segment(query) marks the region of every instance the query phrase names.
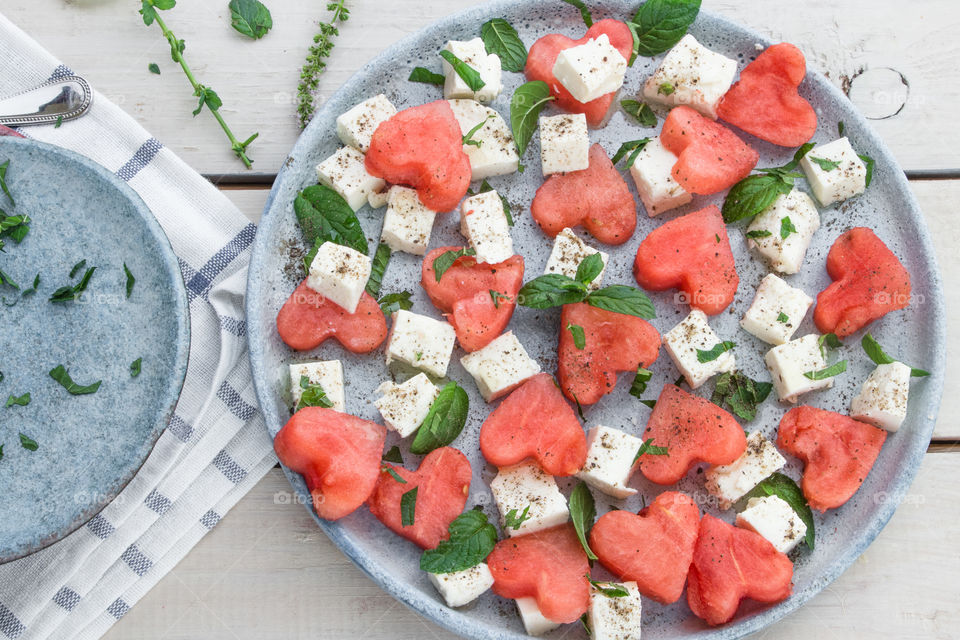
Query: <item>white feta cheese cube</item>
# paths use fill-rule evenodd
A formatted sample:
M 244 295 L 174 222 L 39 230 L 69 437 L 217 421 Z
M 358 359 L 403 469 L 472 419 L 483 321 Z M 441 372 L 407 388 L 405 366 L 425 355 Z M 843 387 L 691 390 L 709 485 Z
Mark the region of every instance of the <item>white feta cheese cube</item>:
M 769 344 L 778 345 L 789 341 L 813 303 L 813 299 L 800 289 L 791 286 L 774 274 L 769 274 L 762 279 L 752 303 L 740 322 L 741 328 Z
M 426 374 L 422 372 L 400 384 L 387 380 L 377 387 L 377 392 L 382 395 L 374 402 L 387 427 L 397 432 L 402 439 L 414 433 L 424 421 L 433 403 L 439 394 L 439 389 L 431 381 Z
M 466 198 L 461 205 L 461 232 L 470 242 L 475 251 L 478 262 L 493 264 L 506 260 L 514 255 L 513 244 L 502 200 L 495 189 Z
M 380 94 L 360 103 L 339 116 L 336 121 L 337 135 L 344 144 L 365 153 L 369 150 L 371 139 L 375 130 L 380 124 L 396 114 L 397 110 L 384 94 Z
M 555 238 L 553 247 L 544 272 L 546 274 L 556 273 L 574 278 L 580 263 L 588 256 L 599 253 L 604 264 L 604 268 L 600 273 L 588 286 L 591 290 L 599 290 L 608 260 L 608 254 L 589 246 L 569 228 L 564 228 Z
M 458 607 L 463 606 L 473 601 L 494 585 L 494 579 L 487 564 L 482 563 L 465 570 L 452 573 L 438 574 L 428 573 L 428 578 L 450 607 Z
M 590 429 L 587 438 L 588 451 L 586 461 L 581 471 L 575 475 L 591 486 L 613 497 L 623 499 L 638 492 L 627 485 L 634 468 L 636 454 L 642 444 L 641 439 L 622 431 L 604 426 L 597 426 Z
M 757 431 L 748 436 L 746 451 L 732 464 L 712 466 L 705 471 L 705 486 L 710 493 L 719 499 L 721 508 L 727 509 L 765 479 L 785 465 L 786 461 L 774 444 Z
M 513 466 L 500 468 L 497 475 L 490 483 L 491 492 L 501 515 L 501 526 L 509 536 L 528 534 L 565 523 L 568 519 L 569 513 L 566 499 L 560 491 L 553 477 L 543 472 L 535 462 L 527 461 Z M 526 519 L 516 528 L 506 526 L 507 515 L 517 519 L 521 519 L 526 510 Z
M 289 364 L 291 387 L 292 404 L 295 408 L 299 404 L 303 391 L 300 383 L 303 376 L 307 377 L 309 383 L 320 385 L 336 411 L 345 412 L 345 403 L 344 382 L 342 364 L 339 360 L 321 361 Z
M 387 187 L 379 191 L 372 191 L 368 196 L 368 204 L 373 209 L 379 209 L 388 205 L 389 190 Z
M 621 583 L 607 582 L 599 584 L 605 588 L 622 588 L 627 591 L 628 596 L 612 597 L 605 595 L 596 588 L 592 588 L 588 613 L 591 640 L 637 640 L 641 639 L 642 605 L 640 593 L 636 582 Z
M 823 370 L 827 367 L 816 333 L 805 336 L 770 349 L 765 356 L 765 363 L 771 374 L 774 386 L 781 401 L 795 403 L 799 395 L 815 390 L 833 387 L 833 378 L 815 380 L 805 377 L 804 373 Z
M 331 242 L 325 242 L 319 248 L 310 266 L 306 284 L 310 288 L 341 307 L 351 314 L 355 312 L 363 293 L 371 272 L 371 261 L 369 257 L 351 248 Z
M 900 362 L 878 365 L 865 381 L 858 395 L 853 398 L 851 405 L 851 417 L 874 425 L 890 432 L 896 432 L 906 418 L 911 370 L 908 366 Z
M 651 139 L 649 143 L 640 151 L 631 167 L 630 171 L 647 214 L 651 217 L 691 202 L 693 197 L 672 177 L 672 169 L 679 158 L 664 147 L 658 136 Z
M 465 370 L 473 377 L 484 399 L 489 402 L 508 393 L 528 379 L 540 372 L 540 365 L 531 358 L 512 331 L 507 331 L 490 342 L 487 346 L 463 356 L 460 361 Z
M 527 634 L 533 636 L 540 636 L 560 626 L 560 623 L 554 622 L 548 619 L 543 615 L 538 606 L 534 597 L 523 597 L 515 600 L 520 616 Z
M 511 130 L 502 116 L 496 111 L 473 100 L 450 100 L 449 103 L 460 126 L 461 132 L 465 136 L 478 125 L 483 123 L 483 127 L 472 134 L 471 139 L 479 144 L 464 144 L 463 148 L 470 161 L 472 173 L 471 181 L 476 182 L 495 176 L 510 174 L 518 171 L 519 159 Z
M 392 186 L 388 193 L 387 205 L 381 233 L 381 240 L 389 245 L 392 250 L 405 252 L 415 255 L 425 255 L 428 246 L 436 213 L 428 208 L 421 202 L 416 190 L 400 186 Z
M 741 528 L 747 529 L 759 534 L 769 541 L 780 553 L 788 553 L 796 547 L 804 538 L 808 528 L 786 501 L 778 496 L 765 496 L 750 499 L 745 510 L 737 515 L 736 525 Z
M 801 160 L 800 165 L 804 172 L 814 194 L 823 207 L 863 193 L 866 188 L 866 166 L 855 151 L 846 137 L 842 137 L 837 140 L 811 149 Z
M 554 116 L 541 116 L 539 122 L 542 170 L 543 175 L 583 170 L 589 168 L 589 155 L 590 143 L 585 114 L 562 114 Z
M 671 49 L 654 73 L 648 78 L 644 86 L 643 94 L 647 101 L 669 106 L 686 105 L 715 120 L 717 116 L 716 109 L 720 100 L 732 84 L 737 71 L 737 62 L 703 46 L 692 35 L 687 34 Z
M 321 162 L 317 167 L 318 181 L 334 190 L 342 197 L 354 211 L 360 209 L 368 200 L 371 193 L 380 191 L 386 186 L 383 179 L 372 176 L 366 171 L 364 154 L 353 147 L 341 147 L 334 155 Z
M 820 226 L 820 218 L 814 202 L 807 194 L 794 188 L 790 193 L 781 195 L 766 209 L 756 216 L 747 228 L 748 246 L 757 250 L 768 262 L 774 270 L 787 274 L 794 274 L 799 271 L 812 238 Z M 796 231 L 788 229 L 791 224 Z M 789 223 L 784 221 L 789 218 Z
M 388 339 L 386 351 L 386 364 L 396 361 L 402 362 L 437 377 L 445 376 L 456 338 L 454 328 L 447 322 L 438 320 L 404 310 L 398 310 L 393 315 L 393 324 Z
M 736 362 L 732 350 L 727 350 L 711 361 L 700 362 L 697 351 L 709 351 L 722 342 L 709 325 L 706 314 L 701 310 L 693 309 L 685 319 L 663 336 L 663 343 L 668 354 L 693 390 L 698 388 L 714 375 L 734 370 Z
M 589 39 L 586 43 L 562 50 L 557 57 L 553 69 L 553 73 L 558 82 L 565 87 L 576 100 L 583 104 L 619 90 L 623 84 L 627 68 L 627 62 L 618 49 L 612 46 L 607 35 L 603 34 L 595 39 Z
M 442 63 L 443 72 L 445 76 L 444 91 L 444 99 L 459 99 L 466 98 L 488 103 L 495 99 L 502 90 L 502 71 L 500 57 L 494 54 L 487 54 L 483 41 L 478 37 L 468 41 L 449 41 L 444 48 L 479 73 L 481 80 L 486 84 L 477 91 L 473 91 L 445 59 Z

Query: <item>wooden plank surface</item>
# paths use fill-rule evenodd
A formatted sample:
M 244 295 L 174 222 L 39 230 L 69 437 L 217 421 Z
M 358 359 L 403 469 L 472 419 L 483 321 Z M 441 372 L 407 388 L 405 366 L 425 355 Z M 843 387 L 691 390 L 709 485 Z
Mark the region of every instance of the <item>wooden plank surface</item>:
M 765 0 L 761 2 L 705 0 L 704 7 L 772 37 L 794 42 L 804 50 L 812 67 L 828 73 L 836 84 L 851 86 L 858 105 L 867 113 L 881 119 L 898 109 L 905 90 L 899 72 L 910 87 L 905 107 L 894 116 L 873 121 L 906 170 L 959 169 L 960 127 L 955 126 L 953 109 L 960 100 L 960 43 L 955 36 L 960 26 L 956 0 L 924 0 L 905 6 L 900 0 L 880 0 L 837 3 L 833 0 Z M 1 6 L 6 15 L 88 78 L 98 89 L 132 113 L 157 137 L 203 174 L 243 172 L 208 113 L 191 120 L 196 101 L 180 71 L 174 67 L 157 27 L 145 28 L 132 2 L 97 0 L 8 0 Z M 294 102 L 300 65 L 316 28 L 316 20 L 325 16 L 324 2 L 271 0 L 275 29 L 260 41 L 253 42 L 231 30 L 226 1 L 182 1 L 167 17 L 170 26 L 187 44 L 186 54 L 200 81 L 217 88 L 224 102 L 223 114 L 241 139 L 256 129 L 262 135 L 250 151 L 257 172 L 275 173 L 298 135 Z M 482 0 L 379 1 L 351 0 L 352 18 L 343 28 L 321 88 L 321 97 L 329 96 L 340 84 L 386 46 L 436 20 Z M 146 72 L 149 62 L 157 62 L 164 73 L 160 77 Z M 101 35 L 109 24 L 109 38 Z
M 107 640 L 135 638 L 143 640 L 211 640 L 312 638 L 419 639 L 452 640 L 453 636 L 416 615 L 384 593 L 331 544 L 301 505 L 289 504 L 290 488 L 281 472 L 275 469 L 167 576 L 106 635 Z M 956 474 L 957 453 L 932 453 L 927 456 L 911 491 L 881 535 L 846 573 L 793 615 L 756 637 L 783 640 L 868 638 L 873 639 L 954 638 L 960 623 L 957 595 L 960 588 L 960 557 L 952 551 L 960 531 L 960 486 L 947 480 Z

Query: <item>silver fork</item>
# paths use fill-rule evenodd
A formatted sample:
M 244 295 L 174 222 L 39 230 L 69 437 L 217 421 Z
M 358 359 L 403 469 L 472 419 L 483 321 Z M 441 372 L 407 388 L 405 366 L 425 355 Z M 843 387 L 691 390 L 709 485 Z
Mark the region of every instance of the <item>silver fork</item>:
M 8 127 L 53 124 L 78 118 L 88 110 L 93 100 L 93 93 L 88 83 L 80 76 L 66 76 L 45 83 L 37 87 L 9 97 L 0 98 L 0 124 Z

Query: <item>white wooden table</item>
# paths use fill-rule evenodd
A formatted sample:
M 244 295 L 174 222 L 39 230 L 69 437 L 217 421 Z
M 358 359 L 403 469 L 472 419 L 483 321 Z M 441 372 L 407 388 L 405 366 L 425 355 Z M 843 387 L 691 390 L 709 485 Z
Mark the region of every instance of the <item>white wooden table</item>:
M 184 0 L 168 17 L 169 25 L 186 41 L 188 58 L 201 81 L 213 86 L 224 100 L 223 114 L 240 138 L 257 129 L 261 136 L 250 149 L 255 171 L 244 172 L 210 116 L 189 117 L 196 102 L 156 29 L 146 30 L 130 0 L 3 0 L 3 12 L 89 80 L 201 173 L 210 176 L 251 220 L 258 219 L 274 174 L 298 136 L 294 105 L 299 67 L 327 2 L 268 0 L 276 28 L 262 41 L 250 42 L 230 29 L 227 0 Z M 868 114 L 905 169 L 927 217 L 946 282 L 950 363 L 960 363 L 960 212 L 960 127 L 955 122 L 960 93 L 960 5 L 954 0 L 858 0 L 839 3 L 834 0 L 704 0 L 705 8 L 804 49 L 810 66 L 825 72 Z M 289 485 L 275 469 L 141 602 L 108 633 L 109 638 L 448 638 L 452 636 L 408 611 L 372 583 L 331 545 L 301 506 L 286 503 Z M 960 489 L 955 476 L 960 467 L 960 384 L 949 376 L 934 441 L 910 493 L 885 530 L 853 567 L 799 611 L 760 636 L 774 638 L 952 638 L 960 628 Z M 321 86 L 325 97 L 385 46 L 439 18 L 480 0 L 347 0 L 353 16 L 343 29 Z M 150 61 L 160 64 L 162 76 L 147 73 Z

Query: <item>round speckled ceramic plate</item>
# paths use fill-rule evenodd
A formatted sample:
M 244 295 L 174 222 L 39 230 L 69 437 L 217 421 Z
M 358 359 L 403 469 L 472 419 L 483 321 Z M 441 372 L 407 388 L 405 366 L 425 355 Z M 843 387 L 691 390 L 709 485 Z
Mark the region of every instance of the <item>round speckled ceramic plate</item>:
M 732 622 L 720 628 L 709 628 L 691 614 L 684 600 L 667 606 L 644 600 L 644 638 L 734 638 L 764 628 L 806 602 L 854 561 L 887 522 L 918 468 L 934 427 L 944 372 L 944 314 L 940 279 L 921 214 L 896 161 L 848 100 L 819 73 L 810 71 L 800 90 L 817 109 L 820 124 L 814 142 L 833 140 L 841 120 L 855 148 L 877 159 L 873 183 L 862 197 L 821 211 L 823 226 L 815 236 L 802 273 L 787 279 L 813 296 L 829 283 L 824 267 L 827 251 L 840 232 L 859 224 L 873 228 L 911 271 L 914 289 L 913 305 L 869 327 L 882 344 L 907 362 L 930 370 L 933 376 L 912 383 L 909 417 L 899 432 L 890 436 L 865 484 L 847 505 L 817 517 L 817 547 L 812 553 L 803 546 L 795 552 L 794 594 L 774 607 L 745 602 Z M 384 51 L 326 102 L 295 147 L 273 189 L 254 248 L 247 299 L 250 352 L 259 400 L 271 434 L 275 434 L 290 416 L 287 365 L 294 361 L 337 358 L 344 361 L 348 411 L 370 420 L 380 419 L 372 403 L 375 387 L 387 376 L 382 349 L 363 358 L 351 355 L 331 342 L 309 353 L 294 353 L 281 342 L 275 328 L 276 313 L 302 276 L 302 241 L 292 208 L 295 192 L 316 182 L 314 166 L 336 150 L 335 117 L 357 103 L 382 91 L 400 109 L 441 98 L 439 88 L 405 81 L 413 65 L 440 68 L 437 53 L 447 40 L 477 37 L 481 23 L 493 17 L 506 17 L 518 30 L 527 46 L 551 31 L 579 38 L 585 29 L 576 10 L 562 2 L 491 2 L 438 22 Z M 521 638 L 525 633 L 512 603 L 489 593 L 458 611 L 447 608 L 418 567 L 419 550 L 381 525 L 365 508 L 337 522 L 317 522 L 342 550 L 388 592 L 433 621 L 463 636 L 474 638 Z M 542 177 L 538 169 L 539 143 L 535 137 L 524 159 L 530 168 L 523 174 L 494 178 L 489 182 L 513 204 L 516 225 L 512 231 L 516 250 L 526 258 L 527 280 L 542 272 L 552 244 L 530 218 L 529 205 Z M 738 364 L 751 378 L 770 379 L 761 360 L 767 346 L 739 329 L 738 323 L 767 267 L 748 250 L 741 230 L 730 235 L 742 284 L 733 305 L 710 322 L 722 338 L 736 340 Z M 467 426 L 454 445 L 466 453 L 474 468 L 468 507 L 480 504 L 493 520 L 497 515 L 487 486 L 496 471 L 478 453 L 478 430 L 489 410 L 458 361 L 463 352 L 457 347 L 448 373 L 470 393 L 471 410 Z M 739 60 L 741 69 L 768 42 L 757 34 L 708 13 L 701 13 L 691 31 L 707 47 Z M 510 327 L 546 371 L 555 371 L 559 310 L 517 309 Z M 631 376 L 622 376 L 615 391 L 585 410 L 587 427 L 600 423 L 640 434 L 650 410 L 627 394 Z M 637 232 L 622 247 L 604 247 L 612 255 L 604 283 L 633 284 L 631 264 L 641 238 L 664 221 L 722 200 L 720 196 L 703 198 L 654 220 L 646 217 L 641 207 Z M 803 402 L 841 412 L 873 366 L 858 348 L 859 334 L 850 338 L 840 357 L 849 358 L 850 368 L 831 390 L 806 395 Z M 419 285 L 419 258 L 397 253 L 388 268 L 383 291 L 413 290 L 416 312 L 440 317 Z M 612 155 L 623 141 L 653 134 L 617 112 L 607 127 L 590 133 Z M 599 514 L 613 505 L 635 511 L 663 490 L 636 474 L 631 482 L 641 494 L 620 502 L 595 492 Z M 684 317 L 689 309 L 674 303 L 673 292 L 652 294 L 659 315 L 652 323 L 663 333 Z M 430 247 L 462 243 L 456 212 L 438 216 Z M 692 471 L 678 486 L 696 498 L 704 510 L 731 521 L 733 512 L 718 512 L 703 489 L 702 475 Z M 749 428 L 773 436 L 786 406 L 769 399 Z M 634 96 L 661 58 L 640 58 L 628 74 L 621 96 Z M 761 154 L 760 166 L 782 165 L 793 153 L 742 134 Z M 665 354 L 656 362 L 648 397 L 655 398 L 661 386 L 679 375 Z M 635 1 L 592 2 L 594 18 L 631 16 Z M 525 80 L 520 74 L 504 73 L 506 89 L 492 106 L 508 118 L 511 92 Z M 358 216 L 375 247 L 383 214 L 365 207 Z M 301 476 L 286 472 L 302 503 L 309 505 L 309 496 Z M 564 627 L 547 637 L 584 637 L 583 629 Z M 796 335 L 816 331 L 809 316 Z M 793 460 L 786 472 L 799 478 L 800 466 Z M 418 458 L 405 452 L 406 465 L 416 467 Z M 573 482 L 561 479 L 560 488 L 567 493 Z M 711 382 L 698 392 L 709 395 Z M 598 564 L 594 575 L 606 575 Z
M 0 563 L 32 553 L 66 536 L 94 516 L 122 490 L 140 468 L 171 416 L 183 383 L 189 348 L 189 319 L 185 289 L 176 258 L 162 229 L 138 195 L 114 174 L 85 157 L 48 144 L 0 136 L 0 162 L 11 160 L 6 178 L 17 204 L 13 209 L 2 195 L 0 205 L 9 215 L 28 214 L 33 220 L 28 236 L 18 245 L 6 238 L 6 253 L 0 254 L 0 268 L 25 290 L 40 273 L 38 293 L 1 308 L 0 364 L 2 398 L 31 392 L 30 405 L 0 408 L 0 441 L 4 454 L 0 464 Z M 57 288 L 77 281 L 68 277 L 72 267 L 83 259 L 96 270 L 82 299 L 58 305 L 47 300 Z M 47 373 L 61 363 L 79 385 L 102 380 L 98 393 L 73 397 Z M 137 279 L 130 299 L 126 299 L 124 262 Z M 20 447 L 20 432 L 39 443 L 36 452 Z M 6 305 L 17 299 L 16 291 L 0 286 Z M 130 364 L 142 357 L 142 373 L 131 378 Z

